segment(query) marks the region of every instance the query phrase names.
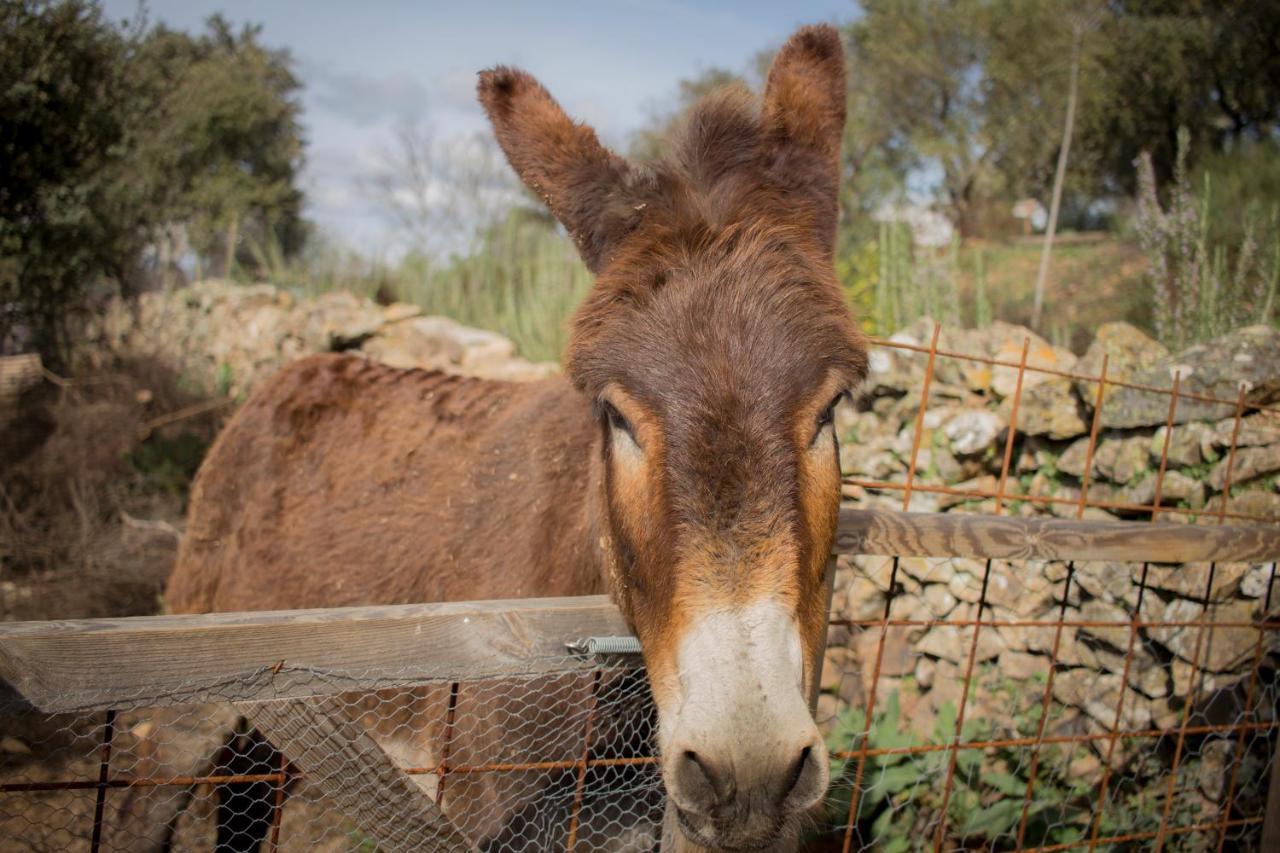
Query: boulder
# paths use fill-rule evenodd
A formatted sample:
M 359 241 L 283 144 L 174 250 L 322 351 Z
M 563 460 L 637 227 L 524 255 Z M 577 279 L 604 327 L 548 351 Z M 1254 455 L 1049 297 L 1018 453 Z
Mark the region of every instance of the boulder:
M 1213 442 L 1218 448 L 1230 448 L 1234 434 L 1236 447 L 1245 447 L 1272 444 L 1280 444 L 1280 414 L 1269 412 L 1259 412 L 1241 418 L 1238 433 L 1236 429 L 1234 417 L 1224 419 L 1216 423 L 1212 428 Z
M 1198 601 L 1203 600 L 1207 589 L 1210 563 L 1188 563 L 1174 566 L 1152 564 L 1147 567 L 1147 587 Z M 1214 582 L 1211 596 L 1214 601 L 1227 601 L 1235 596 L 1250 568 L 1249 564 L 1239 563 L 1217 563 L 1214 569 Z M 1135 585 L 1139 583 L 1142 574 L 1140 565 L 1130 566 L 1130 575 Z
M 1206 614 L 1205 609 L 1199 602 L 1178 597 L 1164 605 L 1162 614 L 1155 621 L 1174 624 L 1155 625 L 1147 629 L 1149 635 L 1182 660 L 1189 663 L 1197 662 L 1200 668 L 1213 672 L 1233 671 L 1246 663 L 1251 663 L 1255 652 L 1257 628 L 1243 626 L 1254 621 L 1258 607 L 1257 601 L 1233 600 L 1212 605 L 1212 611 Z M 1216 623 L 1234 623 L 1242 627 L 1216 625 L 1212 630 L 1198 626 L 1175 623 L 1195 623 L 1210 620 Z
M 1232 484 L 1244 483 L 1256 477 L 1280 471 L 1280 443 L 1262 446 L 1248 447 L 1237 447 L 1233 460 L 1229 453 L 1218 462 L 1210 472 L 1207 483 L 1219 492 L 1224 489 L 1229 468 Z
M 1197 422 L 1190 422 L 1174 428 L 1168 438 L 1167 464 L 1171 466 L 1184 467 L 1199 465 L 1205 458 L 1204 449 L 1209 447 L 1213 437 L 1213 432 L 1207 425 Z M 1150 439 L 1150 458 L 1153 465 L 1158 466 L 1165 451 L 1166 435 L 1170 433 L 1166 426 L 1161 425 Z
M 1087 436 L 1078 439 L 1070 444 L 1057 459 L 1055 463 L 1058 470 L 1079 479 L 1083 479 L 1086 465 L 1088 461 L 1088 452 L 1089 440 Z M 1097 449 L 1095 446 L 1095 457 Z
M 1025 383 L 1019 404 L 1017 426 L 1018 431 L 1027 435 L 1042 436 L 1057 440 L 1073 438 L 1089 432 L 1089 424 L 1084 410 L 1069 380 L 1061 377 L 1035 374 L 1044 378 L 1029 387 Z M 1001 406 L 999 415 L 1007 421 L 1011 420 L 1013 397 L 1006 397 Z
M 1096 473 L 1116 483 L 1123 484 L 1133 482 L 1149 471 L 1149 453 L 1150 439 L 1145 436 L 1132 436 L 1124 438 L 1108 438 L 1099 442 L 1094 458 L 1094 469 Z
M 952 452 L 957 455 L 970 455 L 980 453 L 995 445 L 998 438 L 1008 424 L 996 413 L 985 409 L 973 409 L 959 412 L 946 421 L 941 430 L 948 440 Z
M 986 330 L 990 356 L 998 360 L 1015 363 L 1020 362 L 1024 344 L 1027 344 L 1027 366 L 1069 372 L 1075 369 L 1077 358 L 1068 350 L 1054 346 L 1025 327 L 996 321 Z M 1001 365 L 993 367 L 990 384 L 992 390 L 1001 397 L 1009 397 L 1015 393 L 1019 371 L 1017 367 Z M 1028 371 L 1023 375 L 1022 386 L 1024 395 L 1031 389 L 1050 381 L 1062 378 L 1046 373 Z
M 1129 611 L 1122 607 L 1101 599 L 1094 599 L 1084 603 L 1081 607 L 1079 617 L 1082 622 L 1099 623 L 1081 627 L 1081 632 L 1102 640 L 1121 652 L 1125 652 L 1128 648 L 1131 631 L 1131 616 Z
M 1259 598 L 1265 596 L 1272 582 L 1272 578 L 1275 572 L 1273 564 L 1255 564 L 1250 567 L 1241 579 L 1239 587 L 1240 594 L 1252 598 Z
M 915 648 L 917 652 L 957 664 L 967 664 L 973 643 L 973 628 L 962 629 L 952 625 L 935 625 L 917 642 Z M 974 662 L 980 663 L 998 657 L 1004 649 L 1004 644 L 999 633 L 989 627 L 979 632 Z
M 1227 504 L 1227 512 L 1235 514 L 1254 517 L 1271 521 L 1280 520 L 1280 494 L 1263 491 L 1248 491 L 1231 496 Z M 1217 495 L 1207 503 L 1206 509 L 1211 512 L 1221 511 L 1224 495 Z
M 1168 349 L 1132 325 L 1122 322 L 1113 322 L 1100 325 L 1093 341 L 1076 365 L 1076 373 L 1088 376 L 1100 376 L 1104 354 L 1108 357 L 1107 374 L 1109 379 L 1123 381 L 1135 381 L 1136 377 L 1155 367 L 1169 357 Z M 1096 399 L 1097 383 L 1079 380 L 1077 384 L 1078 393 L 1091 409 Z M 1119 390 L 1109 386 L 1107 390 L 1108 396 Z
M 1236 330 L 1212 341 L 1195 346 L 1146 368 L 1134 372 L 1132 380 L 1137 383 L 1171 390 L 1175 371 L 1182 375 L 1181 390 L 1230 402 L 1236 399 L 1242 382 L 1246 390 L 1245 403 L 1251 405 L 1270 405 L 1280 400 L 1280 329 L 1259 325 Z M 1117 428 L 1161 425 L 1167 420 L 1169 407 L 1169 396 L 1132 388 L 1109 388 L 1101 419 L 1103 426 Z M 1232 416 L 1235 410 L 1234 402 L 1212 403 L 1180 397 L 1174 419 L 1175 423 L 1203 420 L 1218 420 Z

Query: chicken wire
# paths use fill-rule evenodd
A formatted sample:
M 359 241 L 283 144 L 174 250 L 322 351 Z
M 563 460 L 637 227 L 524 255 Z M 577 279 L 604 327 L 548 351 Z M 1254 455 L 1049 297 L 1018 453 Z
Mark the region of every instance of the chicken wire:
M 400 827 L 383 825 L 335 806 L 379 780 L 365 780 L 306 751 L 283 753 L 252 727 L 256 709 L 263 701 L 127 708 L 88 714 L 43 714 L 12 699 L 4 709 L 5 746 L 0 762 L 0 848 L 38 850 L 206 850 L 210 849 L 373 850 L 388 841 L 393 849 L 440 849 L 440 840 L 427 834 L 405 837 Z M 565 657 L 562 670 L 542 660 L 536 674 L 433 683 L 381 671 L 371 678 L 381 689 L 337 694 L 324 702 L 373 738 L 354 747 L 378 761 L 385 755 L 477 848 L 488 851 L 573 850 L 651 850 L 662 819 L 661 783 L 650 752 L 654 716 L 643 671 L 631 658 L 599 660 L 587 668 L 579 657 Z

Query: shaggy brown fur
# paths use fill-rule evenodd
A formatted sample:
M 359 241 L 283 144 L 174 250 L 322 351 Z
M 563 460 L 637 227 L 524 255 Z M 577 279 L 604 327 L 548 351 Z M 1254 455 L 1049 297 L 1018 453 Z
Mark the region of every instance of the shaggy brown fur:
M 194 484 L 189 524 L 166 595 L 166 606 L 175 613 L 603 593 L 595 490 L 583 487 L 598 475 L 599 459 L 584 452 L 598 433 L 589 404 L 561 378 L 526 384 L 504 383 L 390 368 L 356 357 L 326 354 L 305 359 L 284 368 L 236 414 L 214 445 Z

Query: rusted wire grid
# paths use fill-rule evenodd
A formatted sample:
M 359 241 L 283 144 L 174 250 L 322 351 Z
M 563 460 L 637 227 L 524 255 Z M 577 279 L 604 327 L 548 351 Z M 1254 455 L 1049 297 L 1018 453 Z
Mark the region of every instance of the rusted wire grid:
M 910 459 L 908 463 L 905 484 L 845 478 L 845 482 L 869 488 L 900 489 L 904 495 L 904 509 L 909 508 L 911 495 L 915 491 L 995 499 L 995 511 L 999 515 L 1006 499 L 1075 504 L 1078 519 L 1089 506 L 1137 511 L 1148 511 L 1153 522 L 1162 512 L 1182 512 L 1191 516 L 1212 515 L 1221 524 L 1229 517 L 1264 522 L 1265 518 L 1227 511 L 1231 490 L 1231 476 L 1244 407 L 1244 386 L 1235 400 L 1231 443 L 1227 463 L 1227 473 L 1217 511 L 1162 507 L 1163 491 L 1179 396 L 1206 402 L 1227 405 L 1230 401 L 1204 395 L 1181 393 L 1181 372 L 1175 372 L 1172 389 L 1162 389 L 1137 383 L 1109 381 L 1107 373 L 1109 358 L 1104 355 L 1099 376 L 1095 377 L 1044 368 L 1036 368 L 1026 364 L 1029 340 L 1025 339 L 1021 356 L 1018 363 L 942 351 L 937 347 L 940 325 L 935 325 L 929 349 L 877 339 L 874 344 L 926 353 L 928 357 L 923 381 L 920 407 L 917 412 Z M 929 401 L 929 391 L 939 355 L 994 365 L 1016 367 L 1018 371 L 998 486 L 995 491 L 955 489 L 916 483 L 915 478 L 925 412 Z M 1097 388 L 1080 494 L 1076 499 L 1058 499 L 1046 496 L 1007 494 L 1008 473 L 1017 426 L 1017 412 L 1027 369 L 1073 379 L 1094 382 Z M 1152 504 L 1146 505 L 1089 499 L 1089 488 L 1098 440 L 1101 413 L 1108 383 L 1163 394 L 1170 397 Z M 881 631 L 864 721 L 863 749 L 846 753 L 849 757 L 857 756 L 858 763 L 845 826 L 844 850 L 848 851 L 857 819 L 859 795 L 867 757 L 872 754 L 867 741 L 883 659 L 883 651 L 888 628 L 893 625 L 972 624 L 974 630 L 956 727 L 955 741 L 958 742 L 971 683 L 972 671 L 982 620 L 991 568 L 990 560 L 985 567 L 982 591 L 979 598 L 977 619 L 917 621 L 889 619 L 896 587 L 898 565 L 896 560 L 890 576 L 890 584 L 883 618 L 877 622 L 870 620 L 845 620 L 846 624 L 878 625 Z M 1069 563 L 1062 604 L 1050 658 L 1050 670 L 1042 700 L 1042 711 L 1032 752 L 1032 769 L 1025 795 L 1018 833 L 1018 848 L 1023 848 L 1029 809 L 1033 796 L 1040 746 L 1045 743 L 1044 730 L 1052 697 L 1052 683 L 1063 630 L 1071 622 L 1065 619 L 1065 609 L 1075 563 Z M 1132 663 L 1136 631 L 1149 625 L 1141 620 L 1140 604 L 1148 567 L 1144 564 L 1138 605 L 1129 624 L 1131 636 L 1121 683 L 1116 722 L 1109 737 L 1107 772 L 1111 769 L 1110 756 L 1118 739 L 1122 739 L 1119 724 L 1123 711 L 1124 693 Z M 935 843 L 935 848 L 940 850 L 944 842 L 948 800 L 954 779 L 956 748 L 953 743 Z M 1098 839 L 1096 815 L 1094 831 L 1089 843 L 1092 850 L 1098 843 L 1113 839 Z M 1268 606 L 1264 610 L 1264 622 L 1258 624 L 1260 653 Z M 1105 783 L 1099 794 L 1098 815 L 1104 806 Z M 1211 621 L 1202 619 L 1196 627 L 1201 633 Z M 1167 815 L 1157 836 L 1168 833 Z M 1187 728 L 1185 719 L 1180 731 L 1180 742 L 1185 739 Z M 1223 808 L 1229 813 L 1230 801 Z M 1004 624 L 1036 624 L 1008 622 Z
M 909 507 L 912 492 L 939 492 L 996 498 L 998 509 L 1007 501 L 1031 500 L 1075 503 L 1078 518 L 1088 506 L 1149 511 L 1153 519 L 1162 513 L 1176 512 L 1217 517 L 1221 525 L 1226 518 L 1265 519 L 1226 511 L 1244 404 L 1244 388 L 1235 401 L 1235 414 L 1222 501 L 1217 511 L 1207 510 L 1196 511 L 1162 507 L 1163 477 L 1166 467 L 1180 377 L 1175 375 L 1175 387 L 1173 391 L 1108 380 L 1106 358 L 1099 377 L 1085 377 L 1026 364 L 1026 341 L 1022 361 L 1016 364 L 995 359 L 971 358 L 984 363 L 1019 367 L 1018 384 L 998 489 L 990 493 L 949 489 L 917 483 L 915 477 L 929 388 L 938 355 L 969 358 L 962 355 L 940 352 L 937 347 L 940 326 L 935 326 L 920 408 L 917 414 L 912 453 L 906 483 L 866 483 L 872 487 L 904 490 L 904 509 Z M 1016 412 L 1025 370 L 1096 380 L 1098 388 L 1081 492 L 1077 499 L 1053 499 L 1040 496 L 1008 494 L 1005 488 L 1016 430 Z M 1098 434 L 1099 414 L 1107 384 L 1169 394 L 1171 402 L 1154 501 L 1149 506 L 1089 501 L 1088 492 Z M 866 719 L 870 723 L 880 676 L 886 633 L 889 627 L 949 625 L 973 627 L 974 635 L 972 648 L 976 648 L 978 631 L 984 626 L 1039 626 L 1050 624 L 1056 627 L 1055 649 L 1050 656 L 1050 680 L 1054 669 L 1058 643 L 1063 628 L 1068 626 L 1093 627 L 1128 625 L 1133 630 L 1148 627 L 1193 627 L 1202 633 L 1214 627 L 1253 627 L 1259 630 L 1246 710 L 1252 709 L 1253 721 L 1223 726 L 1190 726 L 1187 713 L 1176 732 L 1181 744 L 1189 734 L 1238 733 L 1238 752 L 1243 752 L 1246 735 L 1251 731 L 1271 732 L 1278 724 L 1260 721 L 1254 704 L 1265 632 L 1280 627 L 1280 622 L 1267 620 L 1271 604 L 1271 584 L 1268 585 L 1262 620 L 1258 622 L 1215 622 L 1210 619 L 1175 621 L 1141 621 L 1139 608 L 1135 608 L 1133 619 L 1125 623 L 1064 619 L 1064 610 L 1056 622 L 1039 620 L 985 620 L 981 618 L 991 564 L 988 560 L 977 618 L 962 620 L 894 620 L 889 618 L 897 586 L 898 559 L 893 558 L 893 568 L 883 618 L 878 620 L 832 620 L 832 624 L 878 626 L 881 630 Z M 834 758 L 859 758 L 858 776 L 850 806 L 844 846 L 847 851 L 857 812 L 857 797 L 867 757 L 886 754 L 950 751 L 953 757 L 948 782 L 953 781 L 954 756 L 958 750 L 1031 746 L 1035 762 L 1040 747 L 1046 744 L 1086 743 L 1106 740 L 1113 750 L 1115 742 L 1139 738 L 1158 738 L 1171 736 L 1176 730 L 1121 731 L 1116 724 L 1109 732 L 1090 735 L 1044 736 L 1042 724 L 1037 727 L 1037 737 L 959 743 L 960 718 L 955 739 L 949 744 L 935 744 L 896 749 L 871 749 L 865 730 L 860 749 L 831 753 Z M 150 779 L 106 778 L 108 761 L 104 760 L 98 782 L 49 783 L 0 786 L 0 793 L 21 790 L 50 790 L 63 787 L 97 789 L 100 804 L 107 788 L 167 784 L 180 785 L 208 783 L 265 781 L 277 783 L 277 801 L 288 779 L 303 776 L 299 770 L 290 773 L 285 763 L 277 773 Z M 653 755 L 622 758 L 591 758 L 585 753 L 580 760 L 451 766 L 445 762 L 434 767 L 405 768 L 409 774 L 440 772 L 442 785 L 446 774 L 494 773 L 576 768 L 579 773 L 578 801 L 575 805 L 575 819 L 580 801 L 581 784 L 587 768 L 653 764 L 658 760 Z M 1098 838 L 1096 829 L 1090 840 L 1035 849 L 1054 850 L 1136 840 L 1162 839 L 1185 833 L 1218 829 L 1220 849 L 1228 828 L 1260 824 L 1262 817 L 1230 818 L 1240 768 L 1238 759 L 1233 765 L 1227 796 L 1223 800 L 1219 820 L 1190 827 L 1170 827 L 1166 817 L 1156 832 Z M 1188 398 L 1217 403 L 1228 402 L 1201 395 L 1184 395 Z M 1069 563 L 1065 589 L 1069 591 L 1074 563 Z M 1145 565 L 1139 587 L 1139 603 L 1146 584 Z M 106 732 L 104 758 L 109 759 L 110 732 Z M 1128 679 L 1127 670 L 1121 681 L 1121 704 Z M 591 722 L 588 718 L 583 742 L 589 743 Z M 1201 643 L 1198 635 L 1194 663 L 1197 668 Z M 965 682 L 966 700 L 972 673 L 970 665 Z M 945 834 L 943 822 L 938 829 L 939 846 Z M 1132 662 L 1133 647 L 1131 642 L 1125 668 Z M 1019 845 L 1022 849 L 1024 826 L 1020 825 Z M 924 351 L 908 346 L 882 342 L 887 345 Z M 1028 787 L 1027 799 L 1031 797 L 1034 780 Z M 1104 807 L 1103 794 L 1099 795 L 1099 808 Z M 1122 714 L 1122 703 L 1117 709 L 1117 721 Z M 941 813 L 941 822 L 946 820 L 946 808 Z M 1274 582 L 1275 564 L 1270 581 Z
M 878 337 L 870 337 L 869 342 L 874 346 L 923 353 L 933 353 L 939 356 L 989 365 L 1019 368 L 1019 362 L 940 349 L 932 344 L 927 348 L 919 345 Z M 1081 374 L 1028 363 L 1024 370 L 1088 383 L 1097 383 L 1102 377 L 1086 374 Z M 1111 378 L 1106 381 L 1109 385 L 1165 395 L 1171 392 L 1167 388 Z M 1183 393 L 1183 399 L 1225 406 L 1235 405 L 1235 401 L 1203 394 Z M 1253 407 L 1259 411 L 1280 414 L 1280 407 L 1258 405 Z
M 1222 823 L 1217 846 L 1218 853 L 1222 853 L 1226 840 L 1226 823 L 1230 816 L 1238 781 L 1239 769 L 1244 760 L 1245 748 L 1245 733 L 1241 731 L 1238 738 L 1226 795 L 1222 803 L 1220 819 Z M 1259 709 L 1254 705 L 1258 685 L 1265 633 L 1260 628 L 1255 647 L 1254 660 L 1244 708 L 1246 713 L 1257 719 Z M 1274 586 L 1277 566 L 1273 561 L 1264 598 L 1263 614 L 1271 613 L 1272 591 Z
M 945 783 L 935 838 L 935 852 L 940 853 L 945 840 L 949 806 L 959 754 L 958 745 L 961 738 L 971 687 L 982 623 L 982 614 L 985 607 L 992 567 L 992 559 L 986 559 L 981 588 L 966 666 Z M 1004 493 L 1016 438 L 1018 411 L 1021 399 L 1030 343 L 1030 338 L 1024 338 L 1007 433 L 995 508 L 995 515 L 1002 514 Z
M 845 484 L 877 491 L 903 491 L 906 504 L 913 491 L 974 500 L 996 499 L 1001 504 L 1006 501 L 1051 505 L 1083 504 L 1088 507 L 1132 513 L 1149 513 L 1153 518 L 1161 514 L 1174 514 L 1196 519 L 1203 516 L 1252 522 L 1275 521 L 1264 516 L 1228 511 L 1230 478 L 1246 401 L 1243 383 L 1235 400 L 1175 390 L 1180 383 L 1182 371 L 1175 371 L 1173 388 L 1165 388 L 1110 378 L 1107 372 L 1109 358 L 1104 355 L 1099 375 L 1095 376 L 1039 366 L 1020 358 L 1017 362 L 989 357 L 937 349 L 940 324 L 936 324 L 929 348 L 907 343 L 879 338 L 870 339 L 873 346 L 929 354 L 922 390 L 922 398 L 926 400 L 938 357 L 1017 369 L 1019 386 L 1026 372 L 1045 374 L 1093 384 L 1098 388 L 1089 446 L 1089 463 L 1086 468 L 1080 498 L 1069 498 L 1040 495 L 1009 493 L 1007 489 L 962 489 L 936 484 L 917 484 L 914 468 L 923 420 L 923 410 L 918 414 L 916 434 L 913 438 L 912 466 L 907 470 L 907 483 L 852 477 L 841 478 Z M 1170 397 L 1172 413 L 1176 397 L 1216 405 L 1233 407 L 1234 413 L 1231 445 L 1227 461 L 1227 481 L 1220 496 L 1218 509 L 1160 506 L 1158 500 L 1148 504 L 1087 498 L 1087 480 L 1091 475 L 1093 452 L 1096 448 L 1098 416 L 1106 386 L 1132 389 Z M 1168 444 L 1173 426 L 1171 413 L 1166 423 L 1165 447 L 1162 453 L 1162 469 L 1167 467 Z M 1256 411 L 1280 414 L 1280 407 L 1252 406 Z M 1163 489 L 1163 469 L 1157 482 L 1157 491 Z M 1024 348 L 1030 341 L 1024 338 Z
M 858 756 L 848 812 L 846 817 L 842 853 L 849 853 L 861 796 L 861 787 L 868 755 L 869 739 L 883 659 L 891 610 L 897 587 L 897 576 L 900 560 L 894 556 L 886 599 L 872 678 L 865 709 L 863 730 L 861 734 L 861 750 Z M 930 346 L 926 370 L 923 380 L 920 406 L 917 415 L 911 455 L 907 469 L 907 483 L 904 493 L 903 506 L 904 512 L 910 508 L 911 489 L 923 431 L 923 424 L 928 405 L 929 393 L 936 361 L 938 341 L 942 325 L 935 323 Z
M 1120 732 L 1125 697 L 1139 633 L 1143 600 L 1147 590 L 1147 581 L 1150 563 L 1143 562 L 1137 597 L 1132 616 L 1122 674 L 1119 683 L 1116 711 L 1112 728 L 1113 732 Z M 1100 828 L 1113 768 L 1114 751 L 1118 740 L 1114 735 L 1108 741 L 1102 779 L 1100 784 L 1096 807 L 1092 816 L 1089 846 L 1090 853 L 1094 850 L 1099 842 Z M 1152 520 L 1156 520 L 1167 464 L 1167 460 L 1180 387 L 1180 373 L 1175 373 L 1166 424 L 1165 438 L 1153 501 Z
M 1042 696 L 1040 717 L 1037 722 L 1036 741 L 1032 747 L 1029 772 L 1016 840 L 1017 849 L 1023 847 L 1037 778 L 1042 747 L 1052 701 L 1052 693 L 1068 604 L 1076 564 L 1072 561 L 1068 565 L 1060 606 L 1058 623 L 1055 628 L 1047 673 L 1045 689 Z M 1082 519 L 1086 505 L 1101 419 L 1101 412 L 1104 401 L 1109 354 L 1104 353 L 1100 369 L 1080 494 L 1076 515 L 1077 519 Z

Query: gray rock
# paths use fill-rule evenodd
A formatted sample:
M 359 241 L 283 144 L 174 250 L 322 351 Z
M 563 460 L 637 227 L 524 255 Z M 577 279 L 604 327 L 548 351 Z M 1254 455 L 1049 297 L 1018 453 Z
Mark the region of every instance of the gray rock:
M 1227 503 L 1227 512 L 1269 520 L 1280 520 L 1280 495 L 1273 492 L 1249 491 L 1233 495 Z M 1206 509 L 1211 512 L 1221 511 L 1224 495 L 1217 495 L 1207 503 Z
M 1167 464 L 1171 466 L 1185 467 L 1199 465 L 1203 459 L 1203 449 L 1213 436 L 1212 430 L 1203 423 L 1191 422 L 1176 427 L 1172 430 L 1167 453 Z M 1164 452 L 1167 430 L 1162 424 L 1150 439 L 1150 457 L 1152 464 L 1158 466 Z
M 1237 447 L 1233 460 L 1229 454 L 1219 461 L 1210 472 L 1207 482 L 1216 490 L 1220 491 L 1225 487 L 1229 465 L 1232 484 L 1240 484 L 1262 475 L 1280 471 L 1280 444 L 1252 447 Z
M 980 409 L 961 412 L 947 420 L 942 429 L 950 444 L 952 452 L 958 455 L 969 455 L 979 453 L 994 445 L 1007 424 L 996 413 L 988 410 Z
M 1272 444 L 1280 444 L 1280 415 L 1267 412 L 1259 412 L 1241 418 L 1239 431 L 1236 430 L 1234 417 L 1223 419 L 1213 426 L 1213 443 L 1220 448 L 1230 448 L 1234 434 L 1237 447 L 1245 447 Z
M 1036 383 L 1028 389 L 1025 385 L 1019 404 L 1017 426 L 1018 431 L 1024 434 L 1044 436 L 1057 440 L 1072 438 L 1087 433 L 1089 428 L 1084 411 L 1070 381 L 1061 377 L 1052 376 Z M 1007 397 L 1001 405 L 1000 416 L 1011 421 L 1013 397 Z
M 1241 383 L 1246 387 L 1245 402 L 1251 405 L 1269 405 L 1280 400 L 1280 330 L 1267 326 L 1252 326 L 1237 330 L 1205 344 L 1197 345 L 1145 369 L 1136 371 L 1133 376 L 1134 382 L 1171 390 L 1175 370 L 1182 374 L 1182 391 L 1229 401 L 1236 400 Z M 1169 396 L 1132 388 L 1118 387 L 1109 390 L 1101 418 L 1103 426 L 1125 428 L 1160 425 L 1166 421 L 1169 408 Z M 1179 401 L 1173 422 L 1180 423 L 1197 420 L 1217 420 L 1234 415 L 1234 402 L 1210 403 L 1182 397 Z
M 1076 440 L 1065 449 L 1055 463 L 1059 471 L 1080 479 L 1084 477 L 1085 467 L 1088 462 L 1088 455 L 1089 437 L 1084 437 Z
M 1148 455 L 1150 438 L 1143 436 L 1132 436 L 1124 438 L 1108 438 L 1099 442 L 1094 458 L 1094 468 L 1096 473 L 1116 483 L 1123 484 L 1132 482 L 1149 470 Z
M 1025 327 L 997 321 L 986 329 L 989 346 L 989 355 L 1003 362 L 1020 363 L 1024 342 L 1029 342 L 1027 349 L 1027 366 L 1069 372 L 1075 369 L 1077 359 L 1070 351 L 1055 346 Z M 992 368 L 990 387 L 1000 397 L 1009 397 L 1015 393 L 1019 371 L 1017 367 L 1000 365 Z M 1028 371 L 1023 374 L 1022 387 L 1024 395 L 1030 390 L 1042 384 L 1059 379 L 1052 374 L 1033 371 Z
M 921 653 L 957 664 L 963 662 L 967 664 L 973 640 L 973 628 L 961 629 L 953 625 L 935 625 L 916 643 L 916 650 Z M 998 657 L 1004 649 L 1004 644 L 998 632 L 987 627 L 979 633 L 977 647 L 975 653 L 975 661 L 979 663 Z
M 1241 579 L 1239 590 L 1241 594 L 1251 598 L 1258 598 L 1265 597 L 1274 572 L 1273 564 L 1253 564 Z
M 1088 376 L 1100 376 L 1104 354 L 1108 356 L 1107 375 L 1110 380 L 1133 381 L 1139 375 L 1155 367 L 1165 361 L 1169 355 L 1167 348 L 1130 324 L 1122 322 L 1113 322 L 1101 325 L 1096 332 L 1095 339 L 1077 363 L 1076 372 Z M 1097 382 L 1077 381 L 1077 391 L 1091 410 L 1096 399 Z M 1108 396 L 1118 390 L 1108 386 Z

